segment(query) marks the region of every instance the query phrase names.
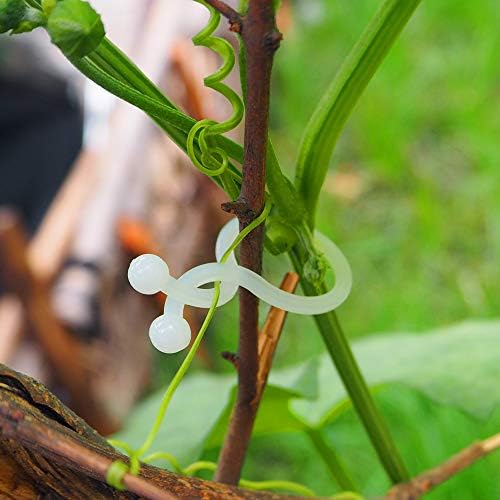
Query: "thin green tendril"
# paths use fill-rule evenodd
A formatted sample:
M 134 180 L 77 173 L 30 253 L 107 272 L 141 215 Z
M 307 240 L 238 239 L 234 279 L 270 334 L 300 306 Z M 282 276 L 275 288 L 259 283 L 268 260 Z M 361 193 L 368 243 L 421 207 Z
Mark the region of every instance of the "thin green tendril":
M 164 460 L 168 461 L 174 470 L 179 473 L 182 473 L 183 470 L 177 458 L 173 455 L 167 452 L 155 452 L 143 458 L 142 462 L 146 463 L 150 463 L 154 461 L 160 460 Z
M 283 490 L 299 494 L 305 496 L 316 496 L 314 491 L 307 487 L 299 483 L 291 481 L 278 480 L 258 481 L 252 481 L 244 479 L 240 479 L 239 485 L 245 488 L 256 490 Z
M 152 426 L 143 444 L 134 451 L 131 446 L 122 441 L 114 440 L 107 440 L 111 445 L 123 450 L 130 457 L 130 467 L 119 460 L 115 461 L 108 470 L 106 480 L 108 484 L 118 489 L 123 487 L 123 475 L 128 472 L 134 475 L 138 475 L 140 471 L 140 460 L 147 462 L 162 458 L 168 460 L 176 470 L 181 470 L 179 463 L 172 454 L 160 452 L 142 458 L 152 445 L 158 433 L 170 402 L 181 381 L 191 364 L 215 313 L 220 295 L 220 282 L 214 282 L 214 298 L 203 323 L 187 355 L 167 388 Z M 268 200 L 261 214 L 240 232 L 221 258 L 220 262 L 225 263 L 231 254 L 246 236 L 266 219 L 271 209 L 271 202 Z M 125 464 L 125 471 L 121 465 L 114 464 Z
M 212 36 L 220 21 L 220 13 L 202 0 L 194 0 L 206 7 L 210 13 L 210 17 L 207 26 L 192 38 L 193 43 L 198 46 L 204 46 L 216 52 L 222 59 L 222 66 L 214 73 L 204 79 L 204 85 L 223 95 L 230 103 L 233 109 L 233 113 L 227 120 L 220 123 L 206 119 L 197 122 L 191 129 L 187 138 L 187 152 L 194 165 L 202 172 L 212 177 L 221 175 L 226 170 L 229 160 L 225 150 L 215 145 L 214 136 L 225 133 L 235 128 L 240 122 L 243 116 L 244 106 L 240 96 L 228 86 L 222 82 L 233 69 L 235 62 L 235 57 L 233 49 L 229 42 L 221 38 Z M 198 157 L 195 150 L 196 137 L 198 137 L 198 142 L 201 153 Z
M 206 470 L 209 471 L 215 471 L 218 465 L 214 462 L 206 461 L 198 461 L 191 464 L 183 469 L 183 473 L 188 476 L 191 476 L 200 471 Z
M 110 466 L 107 471 L 106 476 L 106 482 L 117 490 L 120 491 L 124 491 L 126 488 L 123 482 L 124 475 L 129 472 L 129 466 L 122 461 L 116 459 Z
M 314 491 L 302 484 L 290 481 L 278 480 L 256 481 L 252 481 L 245 479 L 240 479 L 239 484 L 242 487 L 254 490 L 283 490 L 299 494 L 305 496 L 315 496 Z M 200 471 L 206 470 L 207 471 L 215 471 L 217 467 L 216 463 L 208 461 L 197 461 L 186 467 L 181 471 L 186 475 L 191 476 Z
M 132 453 L 133 455 L 133 450 L 131 446 L 127 443 L 123 441 L 112 439 L 108 439 L 107 442 L 113 447 L 118 449 L 122 449 L 126 454 L 130 456 Z

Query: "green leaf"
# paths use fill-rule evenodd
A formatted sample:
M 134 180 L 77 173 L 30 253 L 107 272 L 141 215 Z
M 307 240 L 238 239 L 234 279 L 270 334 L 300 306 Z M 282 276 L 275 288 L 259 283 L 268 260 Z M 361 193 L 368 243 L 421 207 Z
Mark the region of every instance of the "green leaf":
M 53 43 L 58 46 L 67 57 L 73 57 L 80 58 L 89 54 L 98 46 L 105 35 L 105 30 L 99 15 L 88 3 L 82 0 L 60 0 L 53 8 L 48 21 L 47 28 Z
M 0 0 L 0 33 L 4 33 L 8 31 L 16 28 L 23 19 L 26 9 L 26 5 L 23 0 Z
M 328 170 L 330 159 L 341 131 L 352 110 L 369 82 L 421 0 L 386 0 L 374 16 L 348 56 L 315 110 L 304 132 L 298 158 L 296 173 L 296 187 L 301 194 L 310 218 L 308 222 L 312 229 L 314 225 L 314 219 L 318 197 Z
M 180 385 L 173 399 L 166 415 L 165 421 L 150 452 L 165 451 L 172 453 L 185 465 L 199 458 L 204 447 L 216 447 L 222 444 L 234 399 L 236 378 L 230 375 L 215 375 L 204 372 L 187 377 Z M 267 387 L 263 399 L 256 423 L 254 434 L 260 434 L 297 430 L 302 430 L 304 426 L 289 410 L 289 403 L 291 398 L 318 396 L 316 364 L 305 363 L 300 366 L 278 371 L 274 377 L 274 385 Z M 141 445 L 153 420 L 164 393 L 163 389 L 149 397 L 137 407 L 127 421 L 125 427 L 113 438 L 127 442 L 136 448 Z
M 484 321 L 480 322 L 468 322 L 422 334 L 405 333 L 376 335 L 354 343 L 353 350 L 370 385 L 375 387 L 391 383 L 400 383 L 416 390 L 439 403 L 457 408 L 477 418 L 487 419 L 500 403 L 500 321 Z M 346 395 L 340 380 L 326 354 L 317 358 L 319 396 L 315 401 L 296 400 L 291 403 L 291 408 L 296 416 L 311 426 L 321 426 L 338 413 L 339 405 L 345 403 Z
M 289 406 L 291 399 L 304 396 L 296 392 L 283 388 L 270 385 L 266 387 L 265 393 L 261 402 L 254 426 L 252 435 L 254 436 L 285 432 L 304 431 L 304 423 L 290 411 Z M 211 433 L 203 444 L 203 449 L 213 449 L 221 446 L 224 440 L 227 429 L 236 392 L 234 387 L 231 399 L 227 403 Z
M 316 398 L 318 394 L 317 379 L 318 381 L 317 363 L 313 361 L 312 363 L 306 362 L 298 366 L 272 371 L 272 375 L 266 388 L 260 405 L 253 431 L 253 436 L 281 432 L 300 431 L 304 430 L 304 424 L 289 411 L 289 404 L 292 399 L 303 398 Z M 219 420 L 206 442 L 204 447 L 209 448 L 217 447 L 222 444 L 227 427 L 234 398 L 234 393 L 232 399 L 228 403 Z
M 444 405 L 451 406 L 485 420 L 500 403 L 500 321 L 466 322 L 466 323 L 421 334 L 404 333 L 375 335 L 354 343 L 354 351 L 369 382 L 374 388 L 393 383 L 403 384 Z M 349 406 L 344 389 L 326 354 L 295 366 L 277 370 L 273 370 L 261 404 L 254 430 L 254 436 L 279 432 L 302 431 L 309 427 L 322 427 Z M 151 451 L 169 451 L 185 464 L 198 459 L 205 448 L 221 446 L 234 397 L 235 377 L 230 375 L 216 375 L 203 372 L 188 377 L 181 384 L 169 408 L 165 422 Z M 129 419 L 123 430 L 114 437 L 138 447 L 142 442 L 158 408 L 164 391 L 159 391 L 140 404 Z

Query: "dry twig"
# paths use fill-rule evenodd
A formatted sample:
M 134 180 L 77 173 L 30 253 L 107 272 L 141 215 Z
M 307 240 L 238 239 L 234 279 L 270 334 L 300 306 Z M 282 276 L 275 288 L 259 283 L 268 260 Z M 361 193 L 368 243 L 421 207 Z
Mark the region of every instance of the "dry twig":
M 459 473 L 490 453 L 500 448 L 500 434 L 497 434 L 487 439 L 474 443 L 458 453 L 442 464 L 423 473 L 406 483 L 398 484 L 391 489 L 384 500 L 416 500 L 433 489 Z

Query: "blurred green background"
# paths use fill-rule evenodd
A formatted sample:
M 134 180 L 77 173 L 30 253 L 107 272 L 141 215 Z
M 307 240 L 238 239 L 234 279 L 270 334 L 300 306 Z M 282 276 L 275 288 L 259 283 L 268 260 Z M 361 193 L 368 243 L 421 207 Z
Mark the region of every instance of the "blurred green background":
M 350 339 L 379 332 L 422 331 L 466 319 L 498 317 L 500 309 L 500 276 L 498 260 L 500 253 L 500 186 L 499 151 L 500 75 L 498 61 L 500 50 L 500 10 L 497 0 L 466 1 L 442 0 L 423 2 L 359 102 L 341 138 L 322 195 L 318 215 L 318 228 L 335 240 L 348 256 L 354 273 L 354 289 L 348 301 L 339 310 L 340 319 Z M 318 100 L 381 1 L 377 0 L 309 0 L 293 2 L 295 20 L 276 57 L 271 123 L 272 136 L 284 167 L 291 176 L 303 128 Z M 499 431 L 500 412 L 483 423 L 454 409 L 444 407 L 403 386 L 392 386 L 377 393 L 378 401 L 413 474 L 437 464 L 475 439 Z M 300 481 L 325 496 L 338 490 L 307 438 L 301 434 L 289 432 L 258 436 L 253 440 L 243 476 L 253 479 L 279 478 Z M 325 430 L 327 441 L 338 450 L 367 494 L 382 494 L 389 485 L 351 409 Z M 499 456 L 482 461 L 428 496 L 434 499 L 500 499 L 498 482 Z M 322 342 L 311 319 L 291 315 L 279 346 L 275 366 L 287 366 L 323 351 Z M 221 350 L 236 350 L 236 304 L 220 309 L 207 338 L 218 371 L 231 372 L 231 367 L 217 356 Z M 266 257 L 265 270 L 277 283 L 289 266 L 285 259 Z M 218 449 L 206 450 L 203 457 L 216 460 Z M 169 379 L 168 370 L 160 378 Z

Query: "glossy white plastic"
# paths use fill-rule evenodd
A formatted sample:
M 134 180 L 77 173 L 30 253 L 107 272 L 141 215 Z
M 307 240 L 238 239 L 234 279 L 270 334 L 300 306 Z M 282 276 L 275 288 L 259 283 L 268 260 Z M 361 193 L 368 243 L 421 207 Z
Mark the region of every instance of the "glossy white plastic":
M 291 294 L 279 289 L 257 274 L 243 267 L 239 266 L 233 252 L 224 264 L 219 262 L 238 234 L 238 221 L 234 218 L 222 228 L 217 239 L 215 251 L 217 262 L 200 265 L 188 271 L 177 279 L 170 276 L 168 266 L 160 257 L 150 254 L 143 255 L 133 260 L 129 266 L 128 277 L 133 288 L 143 294 L 153 294 L 161 291 L 168 295 L 163 315 L 154 320 L 150 328 L 150 337 L 154 346 L 162 352 L 171 353 L 180 351 L 189 345 L 191 335 L 189 325 L 183 318 L 184 305 L 209 308 L 214 298 L 214 290 L 198 288 L 208 283 L 221 282 L 221 289 L 217 307 L 221 306 L 233 298 L 240 286 L 248 290 L 268 304 L 293 313 L 309 315 L 321 314 L 336 308 L 344 302 L 350 293 L 352 282 L 352 274 L 348 261 L 334 243 L 320 233 L 315 234 L 318 247 L 324 254 L 335 274 L 335 286 L 328 292 L 316 297 L 308 297 Z

